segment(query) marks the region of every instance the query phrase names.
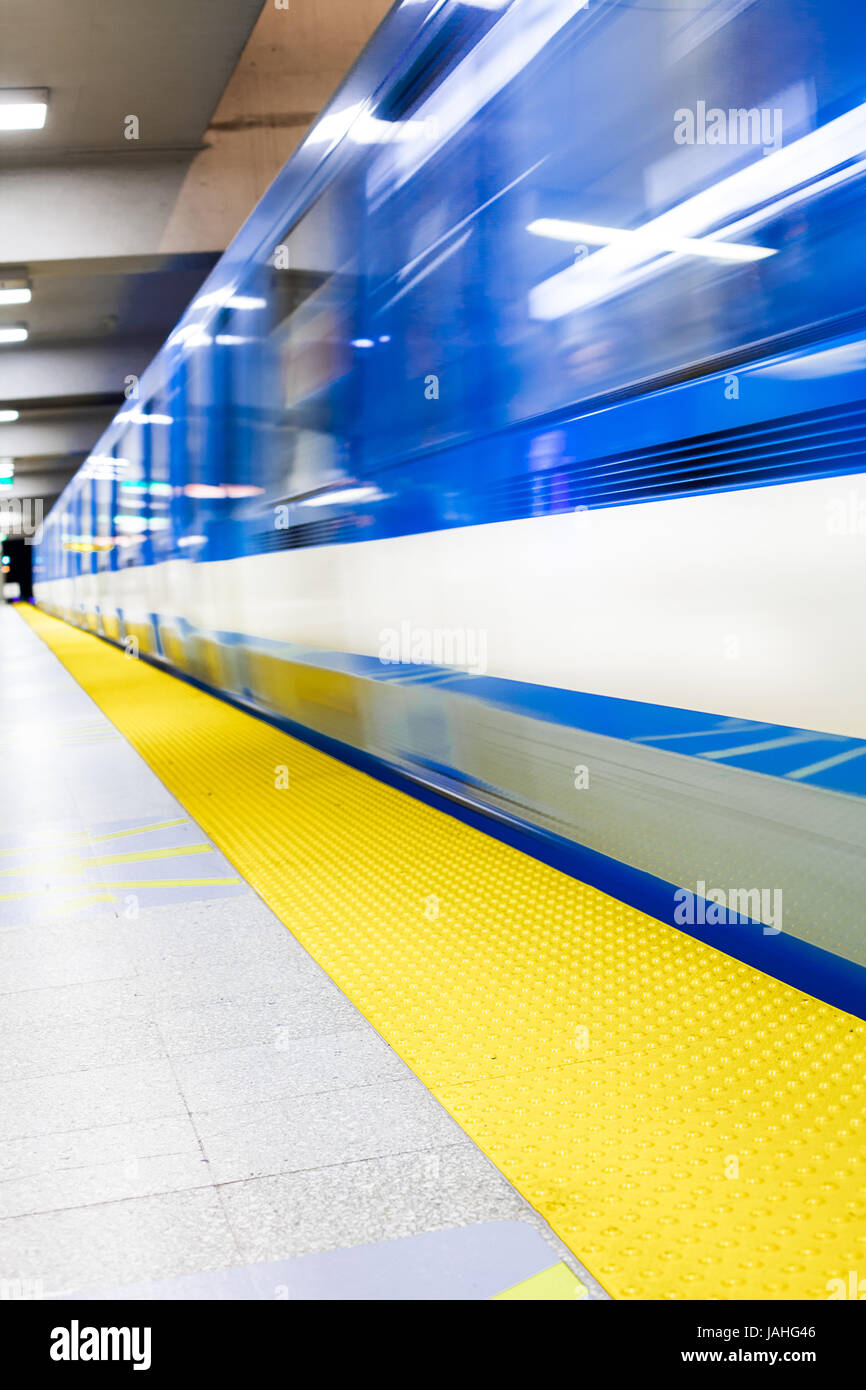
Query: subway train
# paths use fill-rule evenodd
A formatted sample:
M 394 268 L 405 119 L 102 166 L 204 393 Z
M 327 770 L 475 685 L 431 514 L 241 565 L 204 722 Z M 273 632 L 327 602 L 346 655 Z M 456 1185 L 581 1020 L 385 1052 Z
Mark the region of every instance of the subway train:
M 861 598 L 866 574 L 866 293 L 861 231 L 866 213 L 866 11 L 843 0 L 718 0 L 693 6 L 606 0 L 405 0 L 393 7 L 346 79 L 226 252 L 45 521 L 35 557 L 35 601 L 46 611 L 199 683 L 506 836 L 514 835 L 669 921 L 808 989 L 822 969 L 834 975 L 828 994 L 850 1003 L 866 962 L 861 905 L 866 828 L 866 665 Z

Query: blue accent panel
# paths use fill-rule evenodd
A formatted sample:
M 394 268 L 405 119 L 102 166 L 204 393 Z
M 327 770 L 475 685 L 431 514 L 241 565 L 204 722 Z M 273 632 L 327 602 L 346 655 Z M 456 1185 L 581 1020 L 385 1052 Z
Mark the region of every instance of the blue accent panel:
M 246 546 L 252 550 L 360 543 L 411 534 L 650 502 L 866 472 L 866 410 L 861 408 L 866 374 L 861 371 L 809 377 L 809 350 L 770 357 L 738 372 L 743 396 L 734 403 L 725 399 L 726 372 L 644 394 L 584 413 L 547 417 L 450 448 L 421 452 L 384 466 L 367 464 L 362 471 L 369 496 L 309 508 L 306 500 L 291 506 L 289 524 L 281 534 L 261 529 L 261 519 L 246 523 Z M 858 335 L 824 340 L 818 352 L 857 350 L 866 361 L 866 318 Z M 701 434 L 683 434 L 683 420 L 701 420 Z M 784 374 L 793 362 L 801 374 Z M 814 408 L 803 413 L 804 399 Z
M 441 668 L 400 663 L 386 664 L 371 656 L 323 650 L 225 632 L 212 634 L 223 644 L 240 643 L 252 649 L 266 651 L 282 659 L 394 684 L 431 685 L 506 711 L 588 732 L 694 757 L 713 755 L 712 761 L 769 776 L 784 777 L 840 755 L 857 754 L 848 760 L 795 780 L 804 784 L 866 797 L 866 741 L 842 735 L 759 722 L 614 697 Z M 778 740 L 797 739 L 779 748 L 773 746 Z M 753 752 L 736 752 L 757 744 Z
M 373 680 L 404 685 L 431 685 L 509 712 L 595 734 L 629 741 L 695 758 L 714 754 L 712 761 L 773 777 L 785 777 L 836 756 L 857 754 L 846 761 L 795 780 L 804 784 L 853 795 L 866 796 L 866 740 L 655 704 L 437 667 L 398 663 L 386 664 L 371 656 L 326 650 L 220 630 L 209 633 L 221 646 L 241 645 L 282 659 Z M 184 636 L 194 635 L 195 629 L 182 618 L 170 620 Z M 779 739 L 798 739 L 780 748 L 769 747 Z M 763 743 L 752 753 L 734 751 Z M 719 756 L 729 749 L 734 756 Z
M 858 753 L 858 756 L 834 767 L 811 773 L 809 777 L 802 779 L 812 785 L 820 786 L 830 790 L 853 795 L 866 795 L 866 759 Z M 863 752 L 866 755 L 866 744 L 862 744 Z

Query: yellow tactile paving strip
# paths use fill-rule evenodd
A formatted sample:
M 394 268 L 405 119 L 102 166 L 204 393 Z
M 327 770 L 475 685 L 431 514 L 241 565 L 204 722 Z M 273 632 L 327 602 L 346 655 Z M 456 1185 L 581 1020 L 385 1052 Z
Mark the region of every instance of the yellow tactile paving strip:
M 866 1274 L 866 1193 L 864 1189 L 864 1023 L 774 980 L 301 743 L 258 720 L 59 621 L 23 607 L 18 609 L 217 845 L 517 1188 L 526 1196 L 612 1295 L 624 1298 L 827 1298 L 827 1280 Z M 276 787 L 283 766 L 289 769 L 289 789 Z

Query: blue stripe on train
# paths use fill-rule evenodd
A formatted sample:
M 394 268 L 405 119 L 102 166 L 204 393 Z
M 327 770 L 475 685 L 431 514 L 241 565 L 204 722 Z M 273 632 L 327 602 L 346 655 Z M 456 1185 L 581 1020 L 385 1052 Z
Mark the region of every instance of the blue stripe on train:
M 246 644 L 290 660 L 375 680 L 414 685 L 420 683 L 464 695 L 500 709 L 591 733 L 628 741 L 847 794 L 866 796 L 866 741 L 843 735 L 784 726 L 655 704 L 430 666 L 382 663 L 377 657 L 314 649 L 230 633 L 216 633 L 218 641 Z

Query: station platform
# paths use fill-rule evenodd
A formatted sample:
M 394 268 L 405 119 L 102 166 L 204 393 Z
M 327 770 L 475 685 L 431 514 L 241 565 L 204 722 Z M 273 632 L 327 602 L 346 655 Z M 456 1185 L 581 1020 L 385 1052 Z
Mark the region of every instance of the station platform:
M 2 1093 L 0 1097 L 0 1277 L 51 1297 L 541 1299 L 827 1299 L 830 1283 L 864 1267 L 863 1071 L 866 1024 L 607 895 L 100 639 L 24 605 L 0 611 L 2 742 L 7 788 L 0 851 Z

